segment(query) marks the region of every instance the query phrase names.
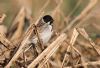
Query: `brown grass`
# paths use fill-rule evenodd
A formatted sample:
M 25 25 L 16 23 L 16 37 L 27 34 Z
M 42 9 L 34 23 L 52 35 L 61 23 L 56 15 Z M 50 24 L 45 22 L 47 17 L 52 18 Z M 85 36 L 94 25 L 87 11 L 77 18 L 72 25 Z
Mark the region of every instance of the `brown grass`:
M 71 13 L 67 16 L 65 16 L 65 14 L 61 9 L 62 3 L 63 5 L 63 0 L 59 0 L 59 2 L 56 0 L 54 0 L 55 5 L 51 12 L 46 13 L 45 11 L 48 7 L 51 1 L 49 0 L 47 0 L 44 4 L 35 15 L 37 16 L 33 16 L 29 15 L 28 14 L 25 7 L 22 7 L 16 16 L 12 23 L 10 28 L 5 32 L 4 28 L 2 32 L 0 32 L 0 46 L 1 44 L 0 51 L 0 66 L 4 68 L 11 68 L 9 67 L 16 68 L 22 68 L 20 67 L 29 68 L 76 68 L 80 67 L 89 68 L 87 67 L 99 68 L 100 66 L 100 46 L 96 45 L 94 40 L 91 39 L 88 33 L 87 29 L 86 29 L 83 27 L 80 26 L 87 23 L 83 22 L 85 21 L 90 17 L 89 15 L 96 4 L 97 4 L 98 0 L 89 0 L 89 2 L 86 7 L 82 10 L 80 14 L 73 19 L 74 20 L 69 21 L 72 15 L 77 9 L 82 2 L 81 0 L 78 1 L 75 7 Z M 37 25 L 37 24 L 42 16 L 46 14 L 49 14 L 53 17 L 55 21 L 53 25 L 54 27 L 54 33 L 52 37 L 48 43 L 48 46 L 44 46 L 41 41 L 41 40 L 38 35 L 38 31 L 35 25 Z M 31 40 L 34 32 L 35 29 L 37 31 L 36 35 L 38 38 L 39 42 L 37 47 L 33 47 L 31 43 L 29 46 L 28 42 L 30 38 Z M 3 23 L 4 19 L 6 15 L 4 13 L 1 17 L 0 15 L 0 26 L 4 26 Z M 25 27 L 27 25 L 24 23 L 24 19 L 27 18 L 29 22 L 28 21 L 29 26 Z M 94 23 L 93 25 L 99 30 L 99 26 Z M 28 15 L 29 17 L 26 16 Z M 63 19 L 60 18 L 62 17 Z M 7 29 L 6 26 L 5 28 Z

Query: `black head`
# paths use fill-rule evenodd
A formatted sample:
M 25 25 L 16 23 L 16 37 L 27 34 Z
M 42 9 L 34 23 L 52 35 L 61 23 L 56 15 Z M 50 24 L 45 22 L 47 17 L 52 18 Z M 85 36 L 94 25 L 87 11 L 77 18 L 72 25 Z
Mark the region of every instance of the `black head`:
M 52 24 L 54 20 L 53 19 L 50 15 L 45 15 L 43 18 L 44 22 L 49 23 L 51 25 Z

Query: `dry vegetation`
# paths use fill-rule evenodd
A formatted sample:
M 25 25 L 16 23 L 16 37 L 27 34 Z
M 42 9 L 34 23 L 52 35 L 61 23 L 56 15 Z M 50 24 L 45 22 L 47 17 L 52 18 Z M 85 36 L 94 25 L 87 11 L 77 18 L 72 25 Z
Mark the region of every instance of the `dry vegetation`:
M 37 7 L 36 8 L 37 11 L 33 13 L 33 17 L 31 14 L 32 14 L 30 10 L 33 7 L 28 6 L 28 7 L 25 6 L 20 8 L 20 9 L 17 13 L 17 14 L 13 19 L 13 21 L 10 27 L 9 28 L 4 25 L 3 23 L 5 19 L 7 16 L 4 12 L 0 16 L 0 68 L 99 68 L 100 66 L 100 39 L 98 35 L 94 41 L 90 36 L 89 31 L 93 33 L 92 30 L 93 32 L 92 28 L 95 28 L 94 32 L 95 31 L 97 31 L 98 34 L 100 30 L 99 24 L 97 19 L 99 19 L 100 18 L 99 13 L 100 10 L 97 10 L 98 8 L 92 9 L 97 5 L 98 0 L 89 0 L 89 1 L 82 11 L 77 16 L 73 17 L 71 17 L 83 1 L 82 0 L 78 0 L 76 5 L 73 9 L 68 15 L 67 17 L 61 8 L 63 3 L 63 0 L 47 0 L 42 6 L 41 8 Z M 33 32 L 35 30 L 37 30 L 35 26 L 37 24 L 41 17 L 45 15 L 46 14 L 50 14 L 54 19 L 53 30 L 54 28 L 54 33 L 52 37 L 48 43 L 47 46 L 43 47 L 41 46 L 45 46 L 41 43 L 41 41 L 38 42 L 38 47 L 32 46 L 32 44 L 28 45 L 28 40 L 32 38 Z M 49 11 L 46 11 L 46 10 L 52 1 L 53 1 L 54 5 L 53 9 Z M 30 1 L 29 3 L 31 5 L 32 5 Z M 36 34 L 37 34 L 38 37 L 38 31 Z M 94 10 L 95 10 L 96 9 L 96 11 L 91 11 Z M 26 21 L 25 19 L 27 19 L 27 23 Z M 37 8 L 38 8 L 40 9 L 38 10 Z

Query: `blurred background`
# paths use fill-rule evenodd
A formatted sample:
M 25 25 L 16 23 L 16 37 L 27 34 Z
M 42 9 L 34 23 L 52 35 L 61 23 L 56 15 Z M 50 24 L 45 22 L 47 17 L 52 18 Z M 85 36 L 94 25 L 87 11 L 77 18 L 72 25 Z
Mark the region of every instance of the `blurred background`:
M 44 14 L 49 14 L 53 16 L 54 20 L 54 25 L 53 25 L 56 32 L 60 32 L 67 27 L 69 27 L 72 22 L 74 22 L 74 23 L 70 29 L 67 28 L 68 30 L 67 34 L 69 34 L 68 37 L 68 41 L 70 36 L 71 38 L 72 30 L 75 27 L 81 27 L 85 28 L 86 31 L 89 35 L 92 40 L 97 44 L 97 49 L 98 47 L 100 51 L 100 0 L 70 0 L 0 0 L 0 15 L 4 14 L 2 13 L 6 14 L 6 16 L 3 22 L 3 23 L 8 30 L 12 25 L 12 24 L 15 19 L 21 8 L 21 7 L 25 7 L 26 11 L 26 16 L 28 19 L 31 15 L 33 18 L 33 20 L 36 20 L 38 16 L 39 16 L 41 12 L 44 12 Z M 78 40 L 75 44 L 76 48 L 80 51 L 82 51 L 80 52 L 85 55 L 84 56 L 86 59 L 87 57 L 86 62 L 87 60 L 88 59 L 93 60 L 98 60 L 98 55 L 96 53 L 87 41 L 88 40 L 84 40 L 83 37 L 78 38 L 80 39 L 76 39 Z M 59 49 L 59 54 L 61 58 L 60 58 L 61 60 L 63 55 L 63 58 L 66 50 L 66 46 L 63 45 L 63 47 Z M 88 14 L 84 14 L 83 12 L 83 17 L 81 14 L 84 10 L 90 3 L 92 7 L 87 13 Z M 75 18 L 77 18 L 77 16 L 78 16 L 81 15 L 80 19 L 76 21 L 75 22 Z M 22 33 L 24 32 L 20 31 L 22 32 L 18 31 L 21 33 L 21 35 L 17 37 L 21 37 Z M 95 5 L 92 4 L 96 1 L 97 1 L 98 2 L 96 3 L 95 4 Z M 16 33 L 17 35 L 17 30 Z M 24 17 L 23 15 L 22 17 Z M 1 28 L 0 30 L 2 30 Z M 16 34 L 15 36 L 17 36 Z M 95 68 L 94 66 L 93 68 Z M 16 39 L 15 40 L 16 42 Z M 58 55 L 57 56 L 58 58 Z M 58 63 L 59 65 L 59 62 Z
M 0 0 L 0 14 L 5 13 L 7 16 L 4 21 L 4 24 L 9 28 L 14 19 L 22 6 L 26 7 L 28 14 L 33 16 L 33 18 L 37 17 L 38 14 L 40 10 L 44 5 L 47 1 L 49 1 L 47 5 L 44 10 L 45 15 L 46 14 L 48 14 L 52 13 L 52 12 L 60 1 L 61 0 L 41 0 L 43 1 L 39 0 L 8 0 L 10 1 L 6 0 Z M 63 13 L 56 12 L 56 15 L 55 15 L 57 19 L 55 23 L 55 27 L 56 29 L 59 25 L 61 26 L 57 29 L 59 30 L 63 29 L 65 24 L 67 24 L 72 20 L 78 15 L 81 13 L 84 8 L 88 5 L 89 1 L 90 0 L 83 0 L 85 1 L 81 0 L 62 0 L 62 4 L 60 6 L 60 11 Z M 88 32 L 89 30 L 89 34 L 92 33 L 94 37 L 95 33 L 99 34 L 100 32 L 100 26 L 99 28 L 100 24 L 99 25 L 100 18 L 99 20 L 100 16 L 100 7 L 99 9 L 100 5 L 100 1 L 98 0 L 98 2 L 91 11 L 92 12 L 89 12 L 88 20 L 87 18 L 84 22 L 86 22 L 81 26 L 84 27 L 85 27 Z M 63 15 L 64 16 L 66 17 L 66 20 L 70 21 L 64 24 L 64 22 L 63 24 L 64 19 Z

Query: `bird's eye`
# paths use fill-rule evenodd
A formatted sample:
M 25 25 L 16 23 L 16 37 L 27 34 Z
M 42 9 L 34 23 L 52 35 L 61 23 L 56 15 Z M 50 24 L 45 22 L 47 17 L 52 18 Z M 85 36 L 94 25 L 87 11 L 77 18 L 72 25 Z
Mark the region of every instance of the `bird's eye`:
M 53 19 L 50 15 L 45 15 L 43 18 L 44 22 L 51 24 L 52 24 L 54 20 Z

